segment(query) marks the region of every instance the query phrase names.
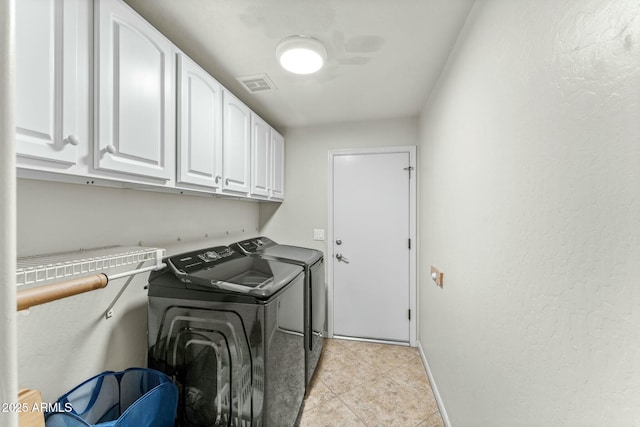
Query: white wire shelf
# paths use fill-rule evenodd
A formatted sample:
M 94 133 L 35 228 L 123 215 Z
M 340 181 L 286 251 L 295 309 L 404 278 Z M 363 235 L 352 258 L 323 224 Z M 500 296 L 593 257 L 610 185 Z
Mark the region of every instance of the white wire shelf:
M 16 284 L 19 286 L 24 285 L 41 284 L 55 280 L 68 279 L 112 268 L 153 261 L 158 267 L 165 253 L 165 249 L 135 246 L 130 247 L 120 246 L 105 247 L 68 252 L 17 258 L 17 265 Z

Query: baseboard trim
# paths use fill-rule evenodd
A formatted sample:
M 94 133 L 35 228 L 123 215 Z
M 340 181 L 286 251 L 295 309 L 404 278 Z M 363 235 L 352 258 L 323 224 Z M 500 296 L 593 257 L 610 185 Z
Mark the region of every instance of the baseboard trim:
M 335 334 L 331 337 L 334 339 L 365 342 L 383 344 L 403 346 L 410 346 L 410 343 L 408 342 L 393 341 L 368 338 L 355 337 L 336 335 Z
M 434 379 L 424 351 L 420 341 L 417 341 L 417 345 L 421 359 L 425 369 L 431 385 L 438 407 L 444 423 L 446 427 L 451 427 L 451 424 L 443 402 Z

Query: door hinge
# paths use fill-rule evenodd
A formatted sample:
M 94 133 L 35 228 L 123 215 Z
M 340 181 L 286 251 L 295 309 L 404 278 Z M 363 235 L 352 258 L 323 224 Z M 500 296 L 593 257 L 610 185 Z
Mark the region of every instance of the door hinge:
M 409 309 L 408 312 L 408 320 L 411 320 L 411 309 Z
M 411 249 L 411 239 L 408 239 L 408 249 Z
M 411 173 L 414 169 L 414 167 L 413 166 L 409 166 L 404 168 L 403 169 L 403 170 L 407 170 L 409 173 L 409 179 L 411 179 Z

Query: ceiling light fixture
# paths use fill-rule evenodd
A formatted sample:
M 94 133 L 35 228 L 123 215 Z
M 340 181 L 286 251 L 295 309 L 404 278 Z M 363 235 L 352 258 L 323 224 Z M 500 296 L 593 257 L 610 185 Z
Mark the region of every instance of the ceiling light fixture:
M 327 57 L 327 51 L 323 44 L 317 39 L 310 36 L 302 35 L 298 35 L 288 37 L 280 41 L 276 49 L 276 55 L 282 67 L 290 72 L 298 74 L 311 74 L 316 72 L 322 68 Z

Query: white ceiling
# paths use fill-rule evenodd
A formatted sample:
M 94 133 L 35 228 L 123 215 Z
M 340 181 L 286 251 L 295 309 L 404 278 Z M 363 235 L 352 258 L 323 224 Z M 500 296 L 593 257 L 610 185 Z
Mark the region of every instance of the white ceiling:
M 272 125 L 281 130 L 287 127 L 305 126 L 341 122 L 414 116 L 419 113 L 440 73 L 474 0 L 125 0 L 136 10 L 218 80 Z M 297 34 L 306 34 L 316 37 L 326 45 L 328 53 L 327 65 L 315 75 L 300 76 L 289 73 L 280 68 L 275 57 L 276 44 L 283 38 Z M 235 78 L 244 76 L 267 73 L 276 87 L 274 91 L 250 94 Z

